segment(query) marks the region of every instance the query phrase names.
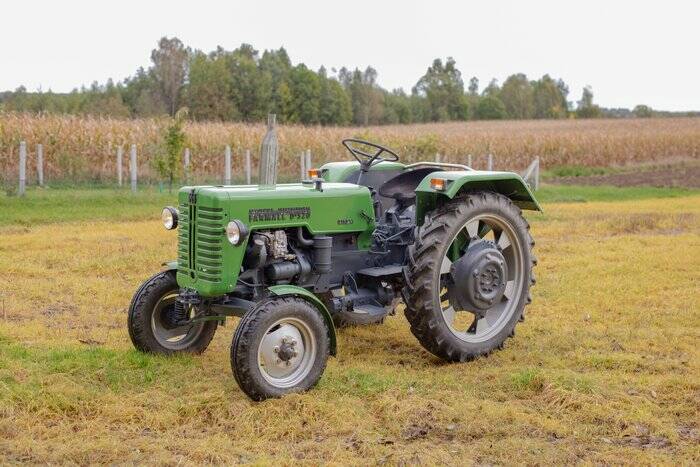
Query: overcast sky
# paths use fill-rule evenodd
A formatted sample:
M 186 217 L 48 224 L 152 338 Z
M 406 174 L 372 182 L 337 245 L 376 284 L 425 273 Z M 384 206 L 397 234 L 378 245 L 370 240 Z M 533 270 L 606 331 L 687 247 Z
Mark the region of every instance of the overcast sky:
M 473 75 L 480 79 L 482 88 L 494 77 L 501 81 L 510 74 L 520 71 L 535 79 L 545 73 L 565 79 L 571 89 L 570 100 L 579 100 L 583 85 L 592 86 L 597 104 L 607 107 L 630 107 L 642 103 L 664 110 L 700 110 L 700 2 L 695 0 L 631 1 L 456 1 L 307 0 L 187 1 L 123 0 L 118 2 L 9 0 L 2 3 L 0 33 L 0 90 L 11 90 L 23 84 L 30 90 L 41 89 L 65 92 L 93 81 L 120 80 L 134 73 L 139 66 L 148 66 L 150 54 L 160 36 L 178 36 L 187 46 L 208 51 L 219 45 L 231 50 L 246 41 L 258 49 L 285 47 L 294 63 L 303 62 L 315 70 L 319 67 L 376 67 L 382 87 L 410 89 L 435 57 L 453 56 L 466 82 Z

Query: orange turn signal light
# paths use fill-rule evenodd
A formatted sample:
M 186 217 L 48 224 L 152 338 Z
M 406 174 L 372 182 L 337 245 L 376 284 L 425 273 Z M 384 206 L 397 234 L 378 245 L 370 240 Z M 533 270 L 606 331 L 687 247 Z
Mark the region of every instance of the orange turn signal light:
M 308 171 L 308 175 L 309 179 L 321 178 L 320 177 L 320 170 L 318 169 L 309 169 Z
M 430 181 L 430 185 L 432 189 L 439 191 L 444 191 L 446 188 L 447 183 L 445 179 L 437 178 L 432 178 Z

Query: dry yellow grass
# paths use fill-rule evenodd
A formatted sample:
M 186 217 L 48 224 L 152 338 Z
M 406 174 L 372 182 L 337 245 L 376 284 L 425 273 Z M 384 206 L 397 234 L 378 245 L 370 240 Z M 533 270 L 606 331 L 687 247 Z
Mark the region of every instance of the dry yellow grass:
M 522 169 L 536 156 L 541 156 L 545 167 L 565 165 L 606 166 L 656 162 L 677 158 L 692 159 L 700 158 L 700 117 L 666 119 L 588 120 L 478 122 L 388 126 L 360 128 L 281 126 L 279 134 L 282 155 L 280 169 L 288 177 L 298 175 L 298 155 L 301 150 L 311 149 L 315 163 L 348 158 L 340 144 L 343 138 L 357 136 L 383 143 L 397 150 L 405 161 L 432 159 L 437 151 L 443 155 L 443 160 L 465 163 L 467 154 L 478 156 L 473 164 L 478 167 L 485 167 L 485 154 L 492 153 L 496 156 L 496 167 L 509 170 Z M 27 140 L 30 153 L 28 174 L 34 174 L 34 148 L 37 143 L 44 144 L 46 175 L 49 180 L 64 179 L 74 181 L 93 179 L 114 181 L 115 177 L 116 145 L 138 144 L 141 178 L 151 177 L 149 160 L 158 149 L 163 129 L 167 122 L 163 119 L 123 120 L 66 116 L 0 113 L 0 174 L 16 173 L 19 140 Z M 241 155 L 244 148 L 251 148 L 255 159 L 264 133 L 264 126 L 235 123 L 189 123 L 186 130 L 193 156 L 193 169 L 198 180 L 217 178 L 222 174 L 224 145 L 231 145 L 237 158 L 235 172 L 242 174 Z
M 698 465 L 700 457 L 700 195 L 675 199 L 547 205 L 545 214 L 530 214 L 539 262 L 537 284 L 527 318 L 502 351 L 471 363 L 446 365 L 426 353 L 413 338 L 402 315 L 390 318 L 384 325 L 339 331 L 340 356 L 331 360 L 318 388 L 309 393 L 253 404 L 238 389 L 229 371 L 228 350 L 234 322 L 219 330 L 210 348 L 203 356 L 172 359 L 140 355 L 131 349 L 125 325 L 128 300 L 139 282 L 158 268 L 159 261 L 173 256 L 176 236 L 163 230 L 158 221 L 114 223 L 97 222 L 1 227 L 0 275 L 0 463 L 130 463 L 183 464 L 252 462 L 258 464 L 406 464 L 561 464 L 565 463 Z

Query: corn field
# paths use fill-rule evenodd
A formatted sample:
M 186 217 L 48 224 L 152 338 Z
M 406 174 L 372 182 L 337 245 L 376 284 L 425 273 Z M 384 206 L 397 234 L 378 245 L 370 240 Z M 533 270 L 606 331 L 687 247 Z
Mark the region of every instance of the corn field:
M 679 159 L 697 159 L 700 155 L 700 118 L 658 119 L 497 121 L 462 122 L 372 127 L 321 127 L 281 126 L 278 131 L 281 159 L 279 163 L 281 178 L 291 179 L 299 175 L 299 152 L 311 149 L 314 166 L 330 160 L 342 160 L 350 158 L 339 142 L 345 137 L 357 137 L 378 142 L 396 150 L 404 161 L 433 160 L 438 152 L 443 162 L 466 162 L 467 154 L 473 154 L 475 168 L 485 168 L 487 154 L 494 154 L 496 169 L 521 170 L 537 155 L 545 168 L 566 165 L 601 166 L 623 166 Z M 139 179 L 154 181 L 158 177 L 151 164 L 152 156 L 161 151 L 163 135 L 169 122 L 165 119 L 124 120 L 94 117 L 0 113 L 0 172 L 5 183 L 16 180 L 19 141 L 26 140 L 28 151 L 28 174 L 36 174 L 35 144 L 43 144 L 46 177 L 49 181 L 94 182 L 113 183 L 116 178 L 116 151 L 120 144 L 124 150 L 124 170 L 126 174 L 129 145 L 136 144 L 138 152 Z M 222 175 L 224 146 L 231 145 L 234 155 L 234 174 L 240 177 L 243 165 L 242 156 L 245 149 L 251 149 L 255 168 L 265 128 L 264 124 L 222 123 L 191 123 L 186 124 L 187 145 L 191 151 L 191 172 L 194 180 L 214 180 Z

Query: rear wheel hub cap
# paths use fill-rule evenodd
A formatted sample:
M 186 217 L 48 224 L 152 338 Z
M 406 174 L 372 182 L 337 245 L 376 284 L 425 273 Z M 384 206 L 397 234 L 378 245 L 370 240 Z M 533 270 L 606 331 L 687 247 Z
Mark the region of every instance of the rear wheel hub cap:
M 507 279 L 507 266 L 504 258 L 498 246 L 492 241 L 482 240 L 470 245 L 464 255 L 452 264 L 450 271 L 453 284 L 447 287 L 451 300 L 459 309 L 478 312 L 487 310 L 499 302 L 505 291 Z

